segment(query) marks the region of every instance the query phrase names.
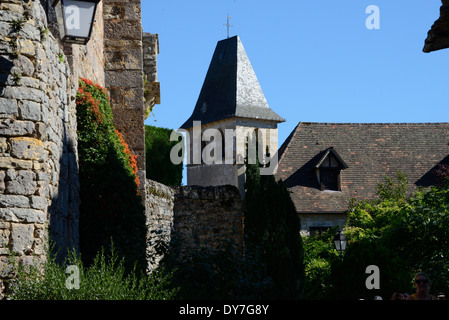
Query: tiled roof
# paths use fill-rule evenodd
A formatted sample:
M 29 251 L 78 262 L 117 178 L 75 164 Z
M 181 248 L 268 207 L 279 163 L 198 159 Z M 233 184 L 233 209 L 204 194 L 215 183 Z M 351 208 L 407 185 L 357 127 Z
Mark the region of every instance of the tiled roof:
M 423 186 L 429 186 L 435 183 L 435 177 L 432 172 L 439 163 L 449 163 L 449 123 L 381 123 L 377 124 L 349 123 L 309 123 L 301 122 L 290 135 L 279 150 L 279 165 L 276 177 L 283 180 L 288 187 L 298 212 L 343 212 L 348 208 L 349 198 L 363 199 L 374 198 L 377 184 L 384 181 L 385 175 L 392 176 L 399 170 L 407 174 L 410 187 Z M 331 146 L 348 167 L 341 171 L 341 191 L 321 191 L 315 171 L 315 166 Z
M 180 127 L 184 129 L 193 127 L 193 121 L 200 121 L 204 124 L 233 117 L 260 119 L 279 122 L 286 121 L 278 115 L 269 107 L 247 55 L 239 37 L 235 36 L 218 42 L 197 102 L 192 116 Z

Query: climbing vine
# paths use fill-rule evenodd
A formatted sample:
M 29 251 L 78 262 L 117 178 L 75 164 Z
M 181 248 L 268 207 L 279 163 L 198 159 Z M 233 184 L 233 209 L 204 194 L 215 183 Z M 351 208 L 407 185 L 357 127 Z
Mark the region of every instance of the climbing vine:
M 82 143 L 92 139 L 98 142 L 88 146 L 86 151 L 84 161 L 100 163 L 107 154 L 105 147 L 112 147 L 117 153 L 118 158 L 122 161 L 126 169 L 134 179 L 137 187 L 141 184 L 137 175 L 137 156 L 132 153 L 124 139 L 122 134 L 114 127 L 112 120 L 113 118 L 108 96 L 106 90 L 99 85 L 87 79 L 81 78 L 76 100 L 78 117 L 79 139 Z
M 102 247 L 107 248 L 113 243 L 119 254 L 126 258 L 130 265 L 137 261 L 144 266 L 146 233 L 145 222 L 145 213 L 141 198 L 138 192 L 139 180 L 137 174 L 137 158 L 132 153 L 123 136 L 113 125 L 113 116 L 107 92 L 104 88 L 86 79 L 80 79 L 76 101 L 77 111 L 78 146 L 79 162 L 80 196 L 81 200 L 80 211 L 80 251 L 88 264 Z

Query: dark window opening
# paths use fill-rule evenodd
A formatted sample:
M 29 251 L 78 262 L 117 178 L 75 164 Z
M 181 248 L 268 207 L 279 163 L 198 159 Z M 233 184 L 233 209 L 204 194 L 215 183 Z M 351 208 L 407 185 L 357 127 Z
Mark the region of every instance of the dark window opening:
M 339 182 L 340 169 L 338 168 L 322 168 L 324 167 L 320 168 L 320 178 L 321 190 L 340 191 Z
M 309 227 L 309 234 L 312 236 L 316 235 L 320 235 L 330 229 L 332 227 Z
M 320 160 L 316 167 L 318 180 L 321 191 L 341 191 L 341 178 L 340 174 L 342 169 L 346 169 L 347 166 L 336 153 L 331 147 Z

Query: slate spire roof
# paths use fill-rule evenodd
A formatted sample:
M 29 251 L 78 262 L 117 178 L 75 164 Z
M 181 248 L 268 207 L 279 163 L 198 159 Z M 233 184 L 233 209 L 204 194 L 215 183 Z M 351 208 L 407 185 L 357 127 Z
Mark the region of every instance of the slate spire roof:
M 273 111 L 269 106 L 240 39 L 238 35 L 218 42 L 197 102 L 191 117 L 180 127 L 184 129 L 193 127 L 193 121 L 200 121 L 204 124 L 228 118 L 236 117 L 258 119 L 279 122 L 286 121 Z
M 428 33 L 423 50 L 423 52 L 427 53 L 438 50 L 449 48 L 449 0 L 442 0 L 442 5 L 440 8 L 440 16 L 434 23 Z

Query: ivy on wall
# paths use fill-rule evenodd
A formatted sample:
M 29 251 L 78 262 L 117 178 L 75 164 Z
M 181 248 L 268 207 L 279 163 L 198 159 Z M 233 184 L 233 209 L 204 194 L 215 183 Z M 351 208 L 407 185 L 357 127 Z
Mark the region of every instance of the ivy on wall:
M 136 262 L 143 267 L 145 260 L 145 243 L 146 239 L 145 218 L 145 212 L 141 197 L 138 193 L 139 180 L 137 176 L 137 169 L 136 156 L 132 154 L 122 135 L 115 128 L 113 124 L 113 117 L 108 95 L 105 89 L 87 79 L 80 79 L 76 102 L 77 106 L 77 118 L 80 186 L 80 249 L 83 259 L 88 263 L 93 259 L 101 248 L 109 248 L 112 242 L 120 255 L 124 257 L 130 266 Z

